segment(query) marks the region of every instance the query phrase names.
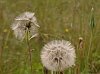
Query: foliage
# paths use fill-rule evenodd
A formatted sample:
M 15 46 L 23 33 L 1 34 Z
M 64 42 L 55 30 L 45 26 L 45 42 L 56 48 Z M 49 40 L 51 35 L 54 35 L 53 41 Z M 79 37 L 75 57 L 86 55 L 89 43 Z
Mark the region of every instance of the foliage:
M 35 49 L 32 52 L 32 60 L 33 64 L 34 74 L 43 74 L 43 67 L 40 60 L 40 56 L 41 50 L 44 44 L 54 39 L 63 39 L 71 41 L 75 46 L 76 48 L 77 57 L 76 66 L 66 70 L 65 73 L 66 74 L 99 74 L 100 72 L 100 24 L 99 26 L 100 22 L 100 9 L 99 11 L 100 4 L 100 0 L 0 0 L 0 74 L 29 74 L 30 71 L 29 62 L 27 58 L 28 57 L 27 50 L 27 46 L 25 42 L 21 42 L 16 39 L 13 34 L 13 32 L 10 27 L 15 17 L 24 12 L 27 11 L 35 12 L 35 14 L 37 18 L 37 20 L 41 28 L 39 29 L 40 35 L 37 40 L 37 38 L 32 39 L 30 45 L 31 45 L 31 49 Z M 79 37 L 82 37 L 83 39 L 83 46 L 81 49 L 80 46 L 79 41 Z M 89 25 L 91 21 L 91 27 L 93 28 L 93 32 L 92 41 L 90 41 L 91 33 L 90 27 Z M 91 8 L 94 7 L 94 12 L 92 17 L 91 15 Z M 90 43 L 91 43 L 91 47 L 89 48 Z M 88 54 L 89 52 L 89 56 L 87 56 Z M 91 50 L 90 51 L 90 52 L 87 51 Z M 95 22 L 94 20 L 95 18 Z M 88 61 L 87 59 L 88 57 Z

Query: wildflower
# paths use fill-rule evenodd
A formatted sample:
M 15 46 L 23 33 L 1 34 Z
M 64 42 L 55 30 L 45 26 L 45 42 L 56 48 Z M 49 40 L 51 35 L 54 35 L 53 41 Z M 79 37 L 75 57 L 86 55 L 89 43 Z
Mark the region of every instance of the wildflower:
M 72 67 L 70 66 L 75 65 L 75 59 L 76 55 L 75 54 L 75 50 L 73 46 L 72 46 L 70 42 L 63 40 L 55 40 L 53 41 L 52 41 L 46 44 L 43 48 L 41 54 L 41 60 L 43 64 L 48 70 L 57 71 L 62 71 L 66 69 L 67 68 Z
M 29 37 L 32 38 L 38 35 L 38 29 L 39 25 L 37 23 L 36 17 L 34 15 L 36 14 L 29 12 L 24 12 L 24 13 L 15 18 L 15 20 L 11 27 L 12 29 L 13 31 L 14 29 L 14 33 L 17 38 L 23 40 L 25 36 L 26 31 L 28 30 L 29 34 Z
M 69 32 L 69 28 L 68 30 L 66 27 L 65 32 Z

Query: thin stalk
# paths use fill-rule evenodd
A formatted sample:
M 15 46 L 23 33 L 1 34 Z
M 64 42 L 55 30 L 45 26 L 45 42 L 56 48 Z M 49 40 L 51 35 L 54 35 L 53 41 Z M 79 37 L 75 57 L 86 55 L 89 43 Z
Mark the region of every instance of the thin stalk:
M 87 56 L 85 68 L 85 72 L 88 72 L 89 66 L 89 60 L 91 52 L 92 43 L 93 37 L 93 32 L 91 32 L 90 40 L 89 45 Z
M 58 71 L 58 74 L 60 74 L 60 71 Z
M 91 49 L 93 37 L 93 33 L 91 33 L 90 41 L 89 45 L 88 56 L 86 57 L 89 57 Z
M 51 74 L 54 74 L 53 70 L 52 72 L 51 70 Z
M 57 71 L 56 74 L 60 74 L 60 71 Z
M 91 34 L 90 39 L 88 52 L 87 57 L 87 62 L 88 64 L 90 53 L 91 55 L 91 50 L 93 37 L 93 32 L 91 32 Z
M 44 67 L 44 74 L 48 74 L 48 70 Z
M 94 31 L 95 24 L 94 19 L 94 8 L 92 8 L 91 11 L 91 20 L 90 21 L 91 33 L 89 45 L 87 57 L 86 63 L 87 63 L 86 67 L 88 68 L 89 57 L 92 57 L 90 55 L 92 50 L 91 47 L 92 49 L 92 44 Z
M 32 56 L 30 47 L 29 36 L 29 30 L 27 28 L 26 32 L 26 36 L 27 46 L 29 54 L 29 58 L 31 71 L 31 74 L 33 73 L 32 64 Z
M 56 74 L 59 74 L 57 70 Z

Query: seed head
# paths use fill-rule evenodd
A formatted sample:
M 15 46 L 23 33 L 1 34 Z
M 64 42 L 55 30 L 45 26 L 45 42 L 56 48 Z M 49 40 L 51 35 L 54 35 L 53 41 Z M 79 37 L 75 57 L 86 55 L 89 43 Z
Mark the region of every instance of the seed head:
M 24 12 L 24 13 L 15 18 L 15 20 L 11 27 L 14 32 L 15 36 L 19 39 L 23 40 L 25 36 L 25 32 L 28 30 L 30 37 L 31 38 L 32 38 L 38 35 L 38 30 L 39 24 L 38 26 L 37 21 L 34 13 L 28 12 Z
M 76 55 L 75 54 L 75 50 L 73 46 L 72 46 L 70 42 L 63 40 L 55 40 L 50 42 L 45 45 L 44 46 L 41 53 L 41 59 L 44 66 L 48 69 L 54 71 L 62 71 L 66 69 L 67 68 L 72 67 L 70 66 L 75 65 L 75 59 Z

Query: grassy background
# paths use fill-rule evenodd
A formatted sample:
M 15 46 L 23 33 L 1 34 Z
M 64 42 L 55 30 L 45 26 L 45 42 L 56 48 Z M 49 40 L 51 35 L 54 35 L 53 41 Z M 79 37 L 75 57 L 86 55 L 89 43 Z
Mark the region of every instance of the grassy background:
M 10 27 L 13 22 L 15 17 L 24 12 L 27 11 L 35 12 L 39 25 L 41 26 L 40 31 L 39 31 L 41 35 L 37 38 L 32 39 L 31 42 L 31 48 L 35 50 L 32 51 L 32 57 L 34 72 L 34 74 L 43 74 L 43 68 L 40 61 L 40 52 L 43 45 L 49 41 L 55 39 L 65 39 L 71 41 L 72 43 L 76 48 L 77 57 L 76 66 L 65 71 L 66 73 L 64 74 L 100 74 L 100 24 L 100 0 L 0 0 L 0 74 L 30 74 L 30 70 L 29 66 L 28 55 L 25 41 L 21 42 L 17 40 L 13 34 L 13 32 Z M 95 24 L 94 31 L 91 43 L 91 45 L 90 46 L 91 32 L 91 28 L 89 24 L 90 23 L 91 15 L 91 10 L 92 6 L 94 9 L 94 14 Z M 83 47 L 82 49 L 78 48 L 79 46 L 79 37 L 83 37 Z M 87 59 L 87 58 L 89 58 L 88 62 Z M 89 52 L 89 57 L 88 55 Z M 90 51 L 89 49 L 90 47 Z

